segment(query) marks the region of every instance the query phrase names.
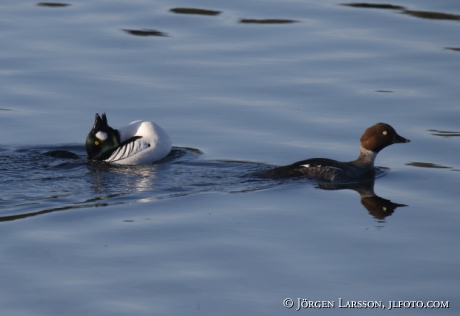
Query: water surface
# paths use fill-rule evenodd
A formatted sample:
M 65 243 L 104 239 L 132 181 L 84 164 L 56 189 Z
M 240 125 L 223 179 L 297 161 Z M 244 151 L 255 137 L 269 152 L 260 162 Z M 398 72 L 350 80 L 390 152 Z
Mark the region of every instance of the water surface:
M 335 1 L 191 1 L 184 3 L 133 1 L 72 1 L 47 3 L 5 0 L 0 5 L 0 190 L 0 254 L 0 309 L 4 315 L 182 315 L 291 314 L 297 311 L 283 307 L 283 299 L 379 301 L 450 301 L 449 309 L 374 309 L 365 313 L 404 315 L 458 315 L 460 302 L 458 185 L 460 178 L 458 156 L 459 137 L 460 7 L 455 0 L 355 4 Z M 387 122 L 412 143 L 391 145 L 380 153 L 376 162 L 386 173 L 373 182 L 347 187 L 325 187 L 303 180 L 277 182 L 247 177 L 253 171 L 315 157 L 352 160 L 359 154 L 359 138 L 365 129 L 378 122 Z M 117 128 L 139 119 L 153 120 L 167 131 L 176 147 L 171 157 L 153 166 L 123 167 L 87 162 L 83 143 L 93 123 L 94 114 L 106 111 L 111 126 Z M 357 310 L 337 307 L 326 311 L 307 309 L 299 313 L 355 315 Z M 62 149 L 76 156 L 44 155 Z

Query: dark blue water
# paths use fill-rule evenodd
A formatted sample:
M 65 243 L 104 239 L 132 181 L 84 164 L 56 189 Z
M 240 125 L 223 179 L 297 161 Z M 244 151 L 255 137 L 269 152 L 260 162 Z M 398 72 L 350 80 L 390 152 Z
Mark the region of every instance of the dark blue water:
M 1 204 L 0 221 L 10 221 L 57 211 L 153 201 L 161 199 L 178 197 L 207 192 L 220 192 L 233 193 L 264 189 L 278 184 L 290 182 L 292 180 L 275 181 L 259 178 L 253 175 L 257 171 L 265 170 L 272 167 L 263 164 L 238 161 L 207 160 L 199 159 L 203 154 L 197 149 L 175 147 L 166 158 L 152 165 L 136 166 L 124 166 L 88 161 L 84 146 L 67 146 L 56 147 L 44 146 L 32 148 L 13 147 L 8 150 L 3 150 L 0 156 L 0 169 L 2 173 L 0 177 L 2 195 Z M 297 181 L 305 182 L 306 180 L 298 179 Z
M 0 234 L 0 310 L 3 315 L 232 315 L 261 314 L 274 315 L 298 313 L 356 315 L 356 308 L 339 308 L 339 298 L 345 301 L 381 301 L 387 309 L 376 308 L 364 313 L 404 315 L 457 315 L 459 310 L 459 191 L 460 9 L 458 1 L 398 1 L 386 5 L 345 3 L 334 1 L 250 1 L 219 2 L 74 1 L 58 5 L 21 1 L 3 1 L 0 5 Z M 412 143 L 393 145 L 383 150 L 375 160 L 381 171 L 377 180 L 338 187 L 319 185 L 306 180 L 278 181 L 253 177 L 252 172 L 313 157 L 325 157 L 347 161 L 356 158 L 363 130 L 378 122 L 387 122 Z M 175 149 L 167 159 L 151 166 L 112 166 L 87 161 L 83 142 L 93 123 L 94 113 L 106 111 L 111 125 L 117 128 L 139 119 L 155 121 L 169 133 Z M 336 302 L 331 310 L 286 308 L 282 305 L 285 298 Z M 449 308 L 396 308 L 388 311 L 389 301 L 449 302 Z

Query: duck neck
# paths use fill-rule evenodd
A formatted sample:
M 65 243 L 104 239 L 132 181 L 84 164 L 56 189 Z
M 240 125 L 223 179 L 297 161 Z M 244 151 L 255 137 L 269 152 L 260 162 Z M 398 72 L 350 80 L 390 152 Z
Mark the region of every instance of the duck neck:
M 374 168 L 374 162 L 377 155 L 377 153 L 364 148 L 361 145 L 360 152 L 360 153 L 357 159 L 351 162 L 353 165 L 370 170 L 370 169 Z

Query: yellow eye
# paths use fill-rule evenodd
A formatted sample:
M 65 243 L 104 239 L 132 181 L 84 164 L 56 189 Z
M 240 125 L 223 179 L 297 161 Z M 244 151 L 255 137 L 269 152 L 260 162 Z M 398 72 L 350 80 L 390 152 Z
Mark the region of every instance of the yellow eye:
M 99 145 L 99 141 L 96 140 L 94 143 L 96 146 Z
M 383 131 L 383 135 L 387 135 L 387 131 Z

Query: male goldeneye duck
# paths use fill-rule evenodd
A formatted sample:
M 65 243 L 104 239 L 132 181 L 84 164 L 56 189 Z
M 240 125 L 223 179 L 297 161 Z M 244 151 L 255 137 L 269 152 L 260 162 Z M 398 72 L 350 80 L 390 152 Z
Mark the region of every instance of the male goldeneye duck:
M 262 177 L 279 178 L 297 177 L 302 176 L 321 182 L 327 182 L 332 183 L 356 181 L 365 176 L 370 172 L 374 170 L 374 162 L 377 155 L 383 148 L 395 143 L 408 143 L 410 140 L 400 136 L 396 132 L 390 125 L 383 123 L 379 123 L 367 128 L 360 140 L 361 144 L 360 153 L 356 160 L 348 162 L 340 162 L 335 160 L 324 158 L 316 158 L 300 161 L 290 165 L 278 167 L 267 171 L 263 171 L 255 174 Z
M 168 155 L 171 150 L 171 140 L 164 130 L 158 125 L 149 121 L 135 121 L 124 127 L 117 130 L 110 127 L 107 122 L 106 114 L 102 113 L 101 117 L 96 113 L 94 126 L 86 138 L 86 148 L 89 159 L 102 161 L 119 164 L 134 165 L 149 164 L 162 159 Z

